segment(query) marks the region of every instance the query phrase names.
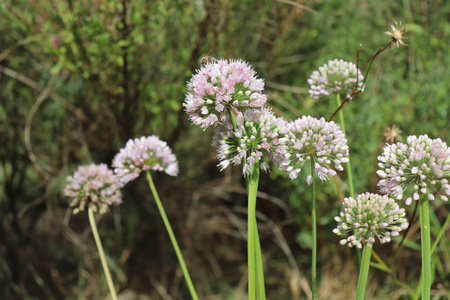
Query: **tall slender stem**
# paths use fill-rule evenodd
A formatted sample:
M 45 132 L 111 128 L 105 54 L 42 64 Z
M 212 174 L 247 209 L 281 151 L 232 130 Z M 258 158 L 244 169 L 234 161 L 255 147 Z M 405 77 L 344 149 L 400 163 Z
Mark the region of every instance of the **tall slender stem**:
M 450 213 L 449 213 L 445 221 L 435 239 L 432 246 L 431 247 L 431 255 L 433 255 L 435 250 L 446 230 L 448 225 L 450 224 Z M 422 273 L 420 276 L 419 283 L 418 283 L 413 295 L 413 300 L 418 299 L 419 295 L 421 292 L 421 288 L 422 288 L 421 284 L 422 280 Z
M 313 163 L 311 160 L 311 174 L 312 178 L 311 187 L 311 194 L 312 202 L 311 206 L 312 232 L 312 238 L 313 242 L 312 251 L 312 299 L 314 300 L 316 299 L 317 285 L 317 232 L 316 209 L 316 196 L 315 183 L 313 169 Z
M 248 196 L 248 277 L 248 292 L 249 300 L 256 300 L 257 282 L 257 251 L 261 252 L 260 247 L 257 250 L 256 239 L 255 239 L 258 235 L 257 231 L 256 216 L 256 196 L 258 187 L 259 177 L 259 163 L 252 164 L 252 168 L 250 176 L 247 180 Z M 264 286 L 258 287 L 258 289 L 264 288 Z M 262 280 L 262 284 L 264 285 L 264 280 Z M 264 270 L 259 270 L 260 273 Z M 261 260 L 261 266 L 262 264 L 262 258 Z
M 348 180 L 350 195 L 350 197 L 355 198 L 353 180 L 351 163 L 349 157 L 349 161 L 346 164 L 347 168 Z M 339 110 L 339 117 L 340 121 L 339 122 L 343 132 L 346 133 L 345 126 L 345 122 L 344 117 L 343 110 Z M 340 93 L 336 93 L 336 102 L 338 107 L 342 106 L 341 105 Z
M 157 206 L 159 210 L 161 216 L 175 251 L 181 267 L 184 276 L 190 292 L 192 299 L 197 300 L 199 299 L 193 284 L 179 247 L 171 226 L 160 199 L 155 187 L 149 170 L 146 173 L 148 182 Z
M 113 300 L 117 300 L 117 295 L 115 289 L 109 269 L 106 260 L 104 252 L 98 231 L 94 215 L 94 212 L 91 206 L 92 205 L 89 205 L 88 210 L 88 214 L 90 223 L 94 238 L 99 254 L 101 262 L 105 275 L 110 293 Z
M 430 222 L 429 201 L 427 195 L 422 195 L 420 199 L 420 215 L 421 235 L 422 273 L 422 300 L 430 300 L 431 278 L 431 253 Z
M 366 287 L 368 276 L 370 265 L 371 255 L 372 251 L 372 247 L 364 246 L 364 247 L 361 264 L 360 269 L 357 286 L 357 294 L 356 299 L 359 300 L 364 300 Z
M 255 220 L 255 242 L 256 254 L 255 252 L 256 258 L 256 265 L 257 287 L 257 296 L 258 300 L 265 300 L 266 298 L 265 286 L 264 273 L 264 269 L 260 243 L 258 230 L 257 225 Z

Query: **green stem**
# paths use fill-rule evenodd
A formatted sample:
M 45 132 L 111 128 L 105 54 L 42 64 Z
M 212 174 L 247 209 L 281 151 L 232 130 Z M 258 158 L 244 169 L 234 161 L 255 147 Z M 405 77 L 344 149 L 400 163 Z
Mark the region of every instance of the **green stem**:
M 196 292 L 184 260 L 173 231 L 158 194 L 155 187 L 149 170 L 146 173 L 148 182 L 157 206 L 159 210 L 161 216 L 175 251 L 181 267 L 184 276 L 190 292 L 192 299 L 197 300 L 199 299 Z
M 365 295 L 365 291 L 367 282 L 370 265 L 371 255 L 372 251 L 372 247 L 364 246 L 364 247 L 361 264 L 360 269 L 357 286 L 357 294 L 356 299 L 359 300 L 364 300 Z
M 257 250 L 256 236 L 258 238 L 256 219 L 256 196 L 258 187 L 259 177 L 259 163 L 253 163 L 252 166 L 252 170 L 247 182 L 248 194 L 248 292 L 249 300 L 256 300 L 257 282 L 257 271 L 262 273 L 263 270 L 257 270 L 258 251 L 260 255 L 261 250 L 259 246 Z M 264 280 L 262 277 L 262 286 L 258 284 L 258 290 L 264 290 Z M 261 266 L 262 264 L 262 258 L 261 260 Z
M 440 240 L 444 234 L 450 222 L 450 213 L 449 213 L 436 238 L 432 246 L 431 247 L 431 255 L 433 255 L 435 251 L 438 244 L 439 244 Z M 419 283 L 418 283 L 415 291 L 414 292 L 413 300 L 418 299 L 419 295 L 421 292 L 421 286 L 422 278 L 422 274 L 420 276 Z
M 264 300 L 266 299 L 265 286 L 264 273 L 264 269 L 260 244 L 259 235 L 256 222 L 255 223 L 255 232 L 256 260 L 256 264 L 257 286 L 257 294 L 258 300 Z
M 88 215 L 94 238 L 99 254 L 101 262 L 105 275 L 112 300 L 117 300 L 117 296 L 116 293 L 110 272 L 107 264 L 104 252 L 98 231 L 96 224 L 94 213 L 93 209 L 92 209 L 91 205 L 89 205 L 88 210 Z
M 314 300 L 316 299 L 317 283 L 317 232 L 316 209 L 316 196 L 315 183 L 313 171 L 313 163 L 311 160 L 311 177 L 312 175 L 311 189 L 312 205 L 311 203 L 312 235 L 313 244 L 312 247 L 312 299 Z
M 430 249 L 431 245 L 430 230 L 430 222 L 429 201 L 427 195 L 423 195 L 420 199 L 420 211 L 421 239 L 422 261 L 422 300 L 430 300 L 431 278 L 431 253 Z
M 346 164 L 347 168 L 348 180 L 350 195 L 350 197 L 355 198 L 353 180 L 351 163 L 349 157 L 349 161 Z M 343 132 L 346 133 L 345 127 L 345 123 L 344 116 L 342 108 L 339 112 L 340 125 L 342 129 Z M 336 93 L 336 99 L 337 107 L 341 107 L 341 102 L 340 95 L 339 93 Z

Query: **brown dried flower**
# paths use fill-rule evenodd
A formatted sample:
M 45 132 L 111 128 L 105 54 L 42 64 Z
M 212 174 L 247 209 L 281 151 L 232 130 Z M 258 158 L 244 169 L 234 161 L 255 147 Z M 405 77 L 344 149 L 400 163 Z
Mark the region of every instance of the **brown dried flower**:
M 404 36 L 406 34 L 407 30 L 407 28 L 402 29 L 402 23 L 398 24 L 396 20 L 395 22 L 395 26 L 393 25 L 391 25 L 392 31 L 390 32 L 388 31 L 383 33 L 389 35 L 392 37 L 390 43 L 394 44 L 398 47 L 401 45 L 406 46 L 408 46 L 401 40 L 406 39 L 408 38 Z
M 391 144 L 395 142 L 395 140 L 400 141 L 402 140 L 402 137 L 400 135 L 402 132 L 402 130 L 398 128 L 395 124 L 393 124 L 385 128 L 384 133 L 385 140 L 386 142 Z

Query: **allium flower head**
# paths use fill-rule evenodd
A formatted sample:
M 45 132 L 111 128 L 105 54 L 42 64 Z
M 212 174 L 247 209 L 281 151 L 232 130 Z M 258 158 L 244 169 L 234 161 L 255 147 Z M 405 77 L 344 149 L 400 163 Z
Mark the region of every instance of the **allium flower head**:
M 426 195 L 429 200 L 434 200 L 437 193 L 442 186 L 445 195 L 438 195 L 442 200 L 447 201 L 450 194 L 450 187 L 449 183 L 450 173 L 450 149 L 445 142 L 440 139 L 431 139 L 426 135 L 420 136 L 409 136 L 405 143 L 399 143 L 387 145 L 383 148 L 383 154 L 378 157 L 380 170 L 376 173 L 382 178 L 379 182 L 378 185 L 382 193 L 395 195 L 399 200 L 406 196 L 406 204 L 410 206 L 412 199 L 419 200 L 421 194 Z
M 351 247 L 355 246 L 362 249 L 363 239 L 368 247 L 372 247 L 377 237 L 382 244 L 391 241 L 391 236 L 398 236 L 400 232 L 408 227 L 408 223 L 405 217 L 406 214 L 403 208 L 400 209 L 397 203 L 386 195 L 382 196 L 377 194 L 365 193 L 357 196 L 356 200 L 350 197 L 345 199 L 342 205 L 342 209 L 339 216 L 334 218 L 338 223 L 337 227 L 332 231 L 339 236 L 350 234 L 350 236 L 340 241 L 340 244 Z
M 263 106 L 267 100 L 267 96 L 262 93 L 264 86 L 264 80 L 256 78 L 256 73 L 246 62 L 239 60 L 233 60 L 229 61 L 221 59 L 204 64 L 191 79 L 187 86 L 188 90 L 184 104 L 185 109 L 193 123 L 204 128 L 215 125 L 219 122 L 225 122 L 230 111 L 237 115 L 241 111 L 247 108 L 258 108 Z
M 284 119 L 275 117 L 270 109 L 264 107 L 260 109 L 247 109 L 243 115 L 238 115 L 236 119 L 236 126 L 235 130 L 229 121 L 217 128 L 213 143 L 218 152 L 218 157 L 220 161 L 219 166 L 221 170 L 225 169 L 229 164 L 237 165 L 243 163 L 243 172 L 245 176 L 251 175 L 251 165 L 258 162 L 260 163 L 260 168 L 265 171 L 269 171 L 269 161 L 277 165 L 282 161 L 284 156 L 286 139 L 283 133 L 286 131 L 287 123 Z
M 106 213 L 110 204 L 120 204 L 122 201 L 122 197 L 117 179 L 111 170 L 104 164 L 97 165 L 93 164 L 85 166 L 79 166 L 73 176 L 67 177 L 66 181 L 67 183 L 64 190 L 64 196 L 71 198 L 72 200 L 69 205 L 74 208 L 73 213 L 75 214 L 85 209 L 86 205 L 91 205 L 94 212 Z
M 335 59 L 330 61 L 312 73 L 310 78 L 307 80 L 310 87 L 309 94 L 314 99 L 319 99 L 334 93 L 345 94 L 347 97 L 350 96 L 351 91 L 355 89 L 363 91 L 364 90 L 363 81 L 363 76 L 357 68 L 355 64 L 341 60 Z M 358 81 L 358 86 L 355 85 Z
M 112 164 L 114 168 L 114 171 L 118 178 L 120 185 L 122 186 L 138 177 L 141 172 L 150 170 L 163 171 L 172 176 L 177 176 L 178 172 L 178 163 L 175 156 L 165 142 L 160 140 L 157 136 L 149 136 L 134 139 L 130 139 L 114 158 Z
M 296 179 L 304 163 L 311 161 L 315 172 L 321 180 L 327 180 L 329 175 L 333 176 L 337 174 L 335 170 L 343 171 L 342 163 L 348 162 L 348 158 L 349 152 L 345 135 L 338 125 L 332 121 L 327 123 L 324 118 L 318 119 L 309 116 L 304 116 L 290 123 L 288 135 L 287 150 L 285 155 L 286 159 L 280 166 L 281 169 L 288 172 L 291 179 Z M 312 177 L 308 176 L 307 183 L 311 184 Z

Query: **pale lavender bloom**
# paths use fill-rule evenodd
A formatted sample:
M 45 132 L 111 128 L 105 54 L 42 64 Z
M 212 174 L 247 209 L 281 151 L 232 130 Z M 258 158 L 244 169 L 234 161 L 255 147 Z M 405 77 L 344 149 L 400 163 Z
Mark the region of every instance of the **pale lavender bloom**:
M 122 203 L 122 197 L 117 178 L 111 170 L 104 164 L 97 165 L 93 164 L 85 166 L 79 166 L 73 176 L 67 177 L 66 181 L 67 183 L 64 190 L 63 195 L 72 199 L 69 206 L 74 207 L 73 213 L 75 214 L 85 209 L 86 205 L 90 205 L 94 212 L 107 213 L 109 205 L 118 204 Z
M 284 158 L 286 138 L 283 134 L 286 130 L 287 123 L 284 119 L 276 117 L 269 108 L 264 107 L 260 109 L 247 109 L 243 115 L 236 116 L 236 126 L 235 130 L 229 120 L 217 128 L 212 145 L 217 148 L 219 161 L 219 166 L 221 170 L 225 169 L 230 164 L 236 165 L 243 164 L 243 170 L 244 176 L 251 175 L 251 164 L 259 163 L 261 170 L 268 171 L 270 167 L 268 163 L 280 164 Z
M 313 99 L 318 99 L 333 94 L 345 94 L 348 98 L 353 89 L 364 91 L 363 81 L 364 77 L 354 64 L 343 60 L 333 59 L 312 73 L 310 78 L 307 80 L 310 87 L 309 93 Z M 359 85 L 356 85 L 357 81 Z
M 168 146 L 166 142 L 162 141 L 156 136 L 149 136 L 129 140 L 126 144 L 125 148 L 121 149 L 118 154 L 114 157 L 112 165 L 117 176 L 120 184 L 122 186 L 138 177 L 142 171 L 154 170 L 157 171 L 163 171 L 172 176 L 177 176 L 178 172 L 178 162 L 172 151 Z
M 256 72 L 245 62 L 241 60 L 229 60 L 221 59 L 204 64 L 192 77 L 188 85 L 188 92 L 183 105 L 192 122 L 202 128 L 206 128 L 226 121 L 230 113 L 237 115 L 243 110 L 247 108 L 258 108 L 263 106 L 267 100 L 267 96 L 262 93 L 264 86 L 264 80 L 256 78 Z
M 404 209 L 399 207 L 397 203 L 386 195 L 382 196 L 377 194 L 368 193 L 364 193 L 357 196 L 356 200 L 350 197 L 345 199 L 342 205 L 342 209 L 339 216 L 334 218 L 338 223 L 337 227 L 332 231 L 339 236 L 350 234 L 350 236 L 340 241 L 340 245 L 347 245 L 351 247 L 355 246 L 360 249 L 364 240 L 366 246 L 372 247 L 378 237 L 381 244 L 391 241 L 391 236 L 398 236 L 400 231 L 405 230 L 409 225 L 405 216 L 406 214 Z
M 406 204 L 410 205 L 413 199 L 420 200 L 420 194 L 426 195 L 429 200 L 433 200 L 439 196 L 443 201 L 447 201 L 450 194 L 450 187 L 449 183 L 450 171 L 450 149 L 445 142 L 440 139 L 431 139 L 426 135 L 420 136 L 409 136 L 406 141 L 406 144 L 402 143 L 387 145 L 383 148 L 383 154 L 378 157 L 380 170 L 376 173 L 382 178 L 379 182 L 378 185 L 382 193 L 396 196 L 399 200 L 406 196 Z M 447 196 L 438 194 L 440 187 Z
M 318 119 L 308 116 L 304 116 L 289 124 L 287 147 L 287 151 L 285 155 L 286 160 L 279 166 L 283 170 L 289 172 L 289 176 L 291 180 L 296 179 L 305 162 L 312 162 L 313 170 L 321 180 L 327 180 L 329 175 L 333 176 L 336 175 L 336 170 L 342 172 L 343 168 L 341 164 L 349 161 L 348 157 L 349 152 L 345 135 L 337 123 L 332 122 L 327 122 L 324 118 Z M 306 179 L 309 186 L 312 182 L 312 177 Z

